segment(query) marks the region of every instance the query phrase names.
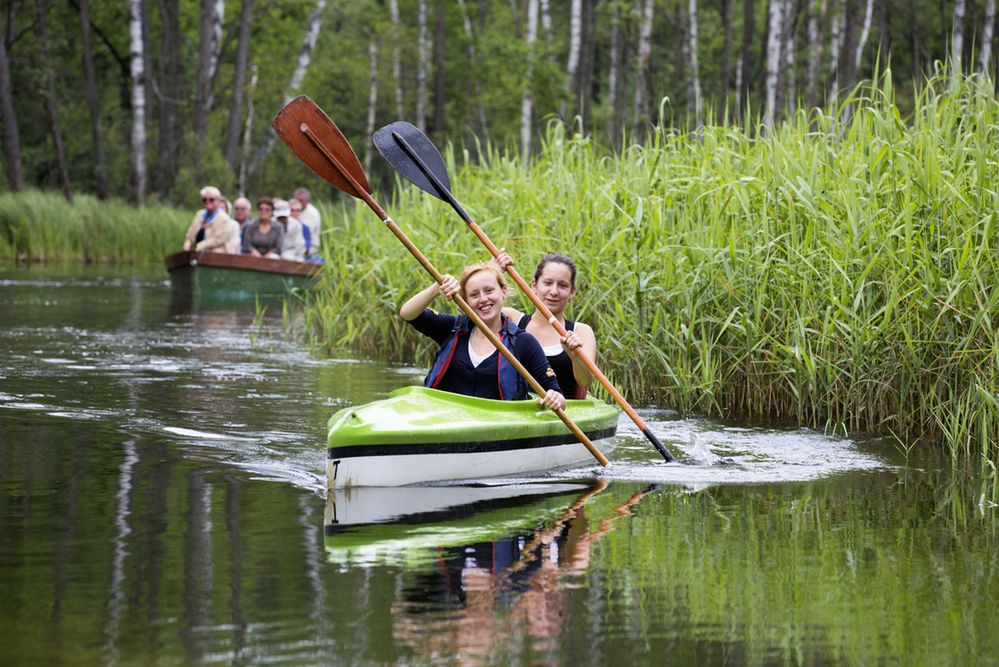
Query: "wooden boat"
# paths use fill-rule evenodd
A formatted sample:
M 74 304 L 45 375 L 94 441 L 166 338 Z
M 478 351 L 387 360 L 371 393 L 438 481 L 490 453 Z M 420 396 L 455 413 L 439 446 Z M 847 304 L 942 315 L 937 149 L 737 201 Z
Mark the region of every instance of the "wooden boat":
M 289 289 L 306 286 L 324 270 L 322 264 L 212 252 L 181 251 L 167 256 L 165 262 L 175 294 L 197 298 L 252 299 L 259 297 L 276 297 L 286 295 Z
M 545 521 L 559 518 L 581 498 L 587 498 L 602 487 L 575 483 L 544 483 L 538 484 L 480 486 L 427 486 L 384 488 L 367 487 L 332 491 L 327 496 L 324 526 L 326 555 L 330 562 L 354 565 L 363 565 L 431 562 L 440 558 L 440 549 L 501 540 L 536 528 Z
M 327 470 L 328 488 L 363 486 L 392 486 L 449 480 L 460 480 L 514 475 L 586 463 L 593 460 L 590 454 L 552 411 L 541 408 L 535 400 L 503 401 L 470 397 L 422 387 L 407 387 L 395 391 L 387 399 L 339 411 L 329 420 Z M 610 451 L 617 427 L 618 409 L 593 398 L 568 401 L 565 412 L 602 451 Z

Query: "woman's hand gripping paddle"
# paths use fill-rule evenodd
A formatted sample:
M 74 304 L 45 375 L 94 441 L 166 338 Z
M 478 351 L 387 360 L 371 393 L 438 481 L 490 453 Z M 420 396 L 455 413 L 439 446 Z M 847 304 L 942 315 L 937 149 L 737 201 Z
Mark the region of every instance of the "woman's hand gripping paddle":
M 272 127 L 297 157 L 319 176 L 341 190 L 364 201 L 377 215 L 437 282 L 441 283 L 444 278 L 372 197 L 365 173 L 352 148 L 332 120 L 309 97 L 299 96 L 281 109 L 272 122 Z M 458 294 L 452 299 L 525 379 L 533 391 L 542 397 L 545 390 Z M 576 437 L 602 465 L 607 466 L 609 461 L 562 409 L 554 411 Z
M 399 121 L 381 128 L 373 135 L 373 140 L 380 153 L 400 174 L 423 190 L 447 202 L 458 214 L 495 258 L 501 252 L 458 202 L 450 191 L 450 181 L 441 154 L 424 133 L 410 123 Z M 667 462 L 676 460 L 599 368 L 579 348 L 571 350 L 598 381 L 604 386 L 618 404 L 629 416 Z M 568 332 L 511 265 L 506 270 L 515 282 L 562 337 L 568 336 Z

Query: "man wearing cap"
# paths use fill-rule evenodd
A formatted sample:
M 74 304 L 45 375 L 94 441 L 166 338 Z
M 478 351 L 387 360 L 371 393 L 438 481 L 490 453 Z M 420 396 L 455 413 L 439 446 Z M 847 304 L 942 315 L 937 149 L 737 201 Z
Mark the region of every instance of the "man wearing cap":
M 231 240 L 232 229 L 231 220 L 225 211 L 221 207 L 222 197 L 220 191 L 215 186 L 207 186 L 201 189 L 201 197 L 204 208 L 196 214 L 186 233 L 183 248 L 186 251 L 193 249 L 197 251 L 206 251 L 227 252 L 227 247 Z
M 306 250 L 306 246 L 301 222 L 292 216 L 287 200 L 275 199 L 274 204 L 274 216 L 284 228 L 284 236 L 280 255 L 282 259 L 298 261 L 304 261 Z

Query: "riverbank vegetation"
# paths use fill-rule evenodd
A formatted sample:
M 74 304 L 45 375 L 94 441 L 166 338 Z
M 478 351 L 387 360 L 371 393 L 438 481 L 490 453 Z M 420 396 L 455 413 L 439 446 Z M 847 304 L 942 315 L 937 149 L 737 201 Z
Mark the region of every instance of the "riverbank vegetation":
M 789 420 L 835 432 L 870 431 L 896 434 L 902 443 L 945 442 L 956 459 L 979 455 L 984 463 L 999 461 L 999 369 L 997 265 L 999 261 L 999 105 L 988 78 L 933 78 L 918 92 L 913 113 L 904 117 L 895 103 L 890 72 L 839 106 L 798 112 L 767 139 L 733 126 L 705 126 L 689 133 L 663 127 L 645 143 L 612 155 L 584 136 L 570 136 L 557 124 L 550 126 L 543 148 L 528 166 L 509 154 L 487 149 L 475 165 L 464 151 L 445 150 L 455 194 L 497 244 L 507 246 L 525 276 L 545 250 L 568 251 L 580 265 L 580 292 L 571 315 L 595 326 L 600 344 L 599 364 L 634 402 L 670 406 L 682 412 Z M 306 315 L 317 338 L 328 349 L 346 347 L 408 359 L 422 340 L 395 314 L 402 300 L 430 279 L 370 211 L 360 203 L 350 216 L 332 221 L 326 277 Z M 381 202 L 440 270 L 457 274 L 465 263 L 488 255 L 449 207 L 406 184 Z
M 20 193 L 0 193 L 0 258 L 10 261 L 30 262 L 79 261 L 90 263 L 143 264 L 160 263 L 168 253 L 180 250 L 185 231 L 193 216 L 193 211 L 186 212 L 165 206 L 148 205 L 136 207 L 120 200 L 100 200 L 93 196 L 81 195 L 70 201 L 58 194 L 35 191 Z

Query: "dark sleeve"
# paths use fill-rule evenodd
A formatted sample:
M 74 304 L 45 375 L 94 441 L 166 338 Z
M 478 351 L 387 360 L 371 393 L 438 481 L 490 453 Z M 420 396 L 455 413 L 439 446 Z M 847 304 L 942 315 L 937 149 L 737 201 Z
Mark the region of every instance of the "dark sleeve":
M 562 390 L 557 381 L 555 374 L 550 368 L 547 357 L 538 341 L 530 334 L 525 331 L 518 335 L 516 346 L 516 355 L 518 359 L 545 390 L 554 389 L 562 394 Z
M 276 229 L 277 233 L 275 238 L 275 242 L 271 250 L 276 253 L 280 253 L 283 246 L 283 241 L 285 234 L 284 229 L 280 222 L 272 222 L 272 228 Z
M 423 311 L 418 317 L 413 320 L 408 321 L 416 330 L 432 339 L 439 344 L 443 344 L 451 334 L 456 323 L 457 317 L 452 315 L 436 313 L 428 308 Z

